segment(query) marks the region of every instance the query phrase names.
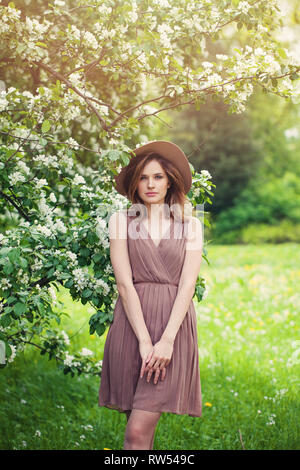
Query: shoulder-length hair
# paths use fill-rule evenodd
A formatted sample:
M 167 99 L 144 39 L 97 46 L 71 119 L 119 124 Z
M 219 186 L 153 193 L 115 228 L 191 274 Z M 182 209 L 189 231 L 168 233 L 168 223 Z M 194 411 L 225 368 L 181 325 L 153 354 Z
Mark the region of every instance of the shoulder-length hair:
M 192 206 L 184 191 L 184 182 L 180 172 L 172 162 L 155 152 L 150 152 L 132 158 L 128 164 L 126 174 L 124 180 L 124 185 L 127 197 L 134 205 L 145 205 L 143 200 L 138 196 L 138 186 L 144 167 L 151 161 L 155 160 L 160 164 L 167 175 L 170 184 L 165 197 L 165 203 L 168 207 L 166 215 L 183 221 L 191 215 Z M 136 211 L 140 213 L 146 211 Z

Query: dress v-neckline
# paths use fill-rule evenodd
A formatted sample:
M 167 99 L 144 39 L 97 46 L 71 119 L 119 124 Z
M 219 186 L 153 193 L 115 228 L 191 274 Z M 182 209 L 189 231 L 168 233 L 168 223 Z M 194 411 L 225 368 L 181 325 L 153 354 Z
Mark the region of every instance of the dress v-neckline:
M 169 239 L 171 235 L 171 228 L 173 227 L 174 221 L 172 217 L 170 217 L 170 223 L 168 229 L 167 229 L 157 245 L 156 244 L 152 238 L 148 230 L 142 222 L 139 223 L 139 226 L 143 225 L 142 226 L 147 234 L 150 241 L 154 246 L 158 250 L 163 240 Z M 165 238 L 167 234 L 168 236 L 169 234 L 169 238 Z

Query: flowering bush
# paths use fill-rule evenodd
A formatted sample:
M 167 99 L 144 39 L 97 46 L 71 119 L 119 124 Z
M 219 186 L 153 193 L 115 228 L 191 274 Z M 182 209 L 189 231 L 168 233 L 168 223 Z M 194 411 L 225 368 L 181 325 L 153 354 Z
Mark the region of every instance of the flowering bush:
M 210 1 L 177 0 L 176 6 L 166 0 L 123 0 L 56 0 L 52 2 L 19 0 L 0 7 L 1 59 L 2 80 L 0 84 L 0 221 L 4 228 L 0 237 L 0 343 L 5 346 L 6 365 L 29 343 L 56 360 L 65 373 L 101 374 L 101 361 L 97 362 L 86 349 L 74 355 L 68 351 L 69 340 L 65 333 L 53 327 L 53 319 L 60 325 L 63 306 L 56 301 L 55 291 L 60 285 L 68 288 L 73 300 L 91 304 L 97 312 L 90 317 L 90 333 L 103 334 L 110 323 L 117 292 L 110 260 L 107 222 L 111 213 L 126 206 L 127 201 L 113 189 L 113 177 L 130 158 L 129 151 L 138 142 L 143 120 L 170 108 L 193 104 L 198 108 L 208 94 L 214 94 L 228 104 L 229 112 L 242 112 L 254 86 L 259 85 L 266 91 L 288 98 L 296 96 L 295 84 L 300 61 L 274 40 L 270 34 L 280 23 L 276 1 Z M 228 54 L 217 54 L 214 61 L 208 61 L 208 42 L 219 39 L 228 25 L 246 28 L 248 43 L 244 48 L 235 48 Z M 192 205 L 210 203 L 213 186 L 209 172 L 196 173 L 191 165 L 193 185 L 188 195 Z M 205 279 L 198 278 L 195 294 L 200 301 L 206 293 Z

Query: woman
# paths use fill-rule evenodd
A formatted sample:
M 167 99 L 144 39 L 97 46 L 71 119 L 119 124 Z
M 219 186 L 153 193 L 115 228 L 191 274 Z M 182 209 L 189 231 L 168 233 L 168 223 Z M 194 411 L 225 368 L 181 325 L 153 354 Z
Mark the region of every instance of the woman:
M 153 141 L 135 149 L 129 164 L 116 178 L 116 188 L 119 193 L 126 196 L 134 205 L 128 211 L 113 213 L 109 221 L 110 247 L 111 260 L 119 293 L 114 312 L 114 318 L 107 335 L 104 352 L 98 405 L 115 409 L 128 415 L 123 449 L 152 449 L 155 429 L 162 412 L 168 412 L 201 417 L 202 409 L 196 314 L 192 299 L 202 259 L 202 229 L 200 221 L 194 217 L 185 217 L 184 205 L 187 201 L 186 195 L 191 188 L 192 178 L 188 160 L 180 148 L 171 142 Z

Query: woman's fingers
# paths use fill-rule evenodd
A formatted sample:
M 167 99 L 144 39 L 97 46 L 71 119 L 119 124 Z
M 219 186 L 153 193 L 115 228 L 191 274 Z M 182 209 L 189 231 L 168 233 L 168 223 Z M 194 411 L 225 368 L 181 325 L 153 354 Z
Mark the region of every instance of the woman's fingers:
M 141 372 L 140 373 L 140 377 L 142 378 L 145 371 L 146 362 L 144 359 L 142 362 Z
M 154 380 L 154 384 L 158 383 L 157 382 L 161 371 L 160 368 L 157 368 L 155 372 Z
M 160 363 L 157 367 L 157 368 L 152 367 L 149 371 L 147 377 L 147 382 L 149 382 L 151 378 L 153 372 L 155 373 L 154 376 L 154 383 L 157 383 L 160 373 L 162 374 L 161 376 L 161 380 L 164 380 L 166 373 L 166 368 L 164 363 Z
M 161 374 L 161 381 L 163 381 L 166 375 L 166 367 L 163 367 Z
M 149 361 L 146 367 L 146 372 L 149 371 L 152 367 L 152 369 L 156 369 L 158 367 L 164 362 L 163 358 L 156 357 L 152 357 Z M 153 354 L 153 350 L 152 353 L 150 354 Z
M 152 367 L 152 369 L 156 370 L 156 369 L 161 367 L 163 364 L 161 361 L 162 360 L 157 359 L 154 363 Z
M 147 356 L 143 359 L 142 364 L 140 375 L 141 379 L 142 378 L 144 373 L 146 369 L 146 363 L 150 360 L 153 353 L 153 349 L 148 355 L 149 356 Z

